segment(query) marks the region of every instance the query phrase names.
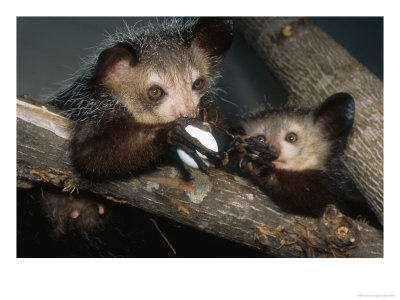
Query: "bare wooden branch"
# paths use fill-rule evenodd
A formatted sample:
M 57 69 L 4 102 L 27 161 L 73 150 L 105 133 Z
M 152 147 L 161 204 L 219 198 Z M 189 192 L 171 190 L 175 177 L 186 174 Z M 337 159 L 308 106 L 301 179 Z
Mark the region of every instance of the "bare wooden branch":
M 281 82 L 289 93 L 289 101 L 298 102 L 302 105 L 315 105 L 334 93 L 339 92 L 347 92 L 355 98 L 356 104 L 356 114 L 353 134 L 350 138 L 346 152 L 346 165 L 353 179 L 366 198 L 382 224 L 383 220 L 383 84 L 379 79 L 350 55 L 345 49 L 335 42 L 332 38 L 306 18 L 236 18 L 235 27 L 246 41 L 254 50 L 266 65 Z
M 270 199 L 259 189 L 243 178 L 211 168 L 208 175 L 196 170 L 190 170 L 193 180 L 184 181 L 174 167 L 163 167 L 140 176 L 118 181 L 91 181 L 81 177 L 75 172 L 69 158 L 69 145 L 71 122 L 42 106 L 23 100 L 17 100 L 17 171 L 18 187 L 25 188 L 37 183 L 48 183 L 69 191 L 76 189 L 89 190 L 110 200 L 129 204 L 149 212 L 169 218 L 181 223 L 238 243 L 252 247 L 276 257 L 303 257 L 307 256 L 326 257 L 383 257 L 383 242 L 382 232 L 365 224 L 354 221 L 342 215 L 333 207 L 328 207 L 325 216 L 319 220 L 283 214 Z

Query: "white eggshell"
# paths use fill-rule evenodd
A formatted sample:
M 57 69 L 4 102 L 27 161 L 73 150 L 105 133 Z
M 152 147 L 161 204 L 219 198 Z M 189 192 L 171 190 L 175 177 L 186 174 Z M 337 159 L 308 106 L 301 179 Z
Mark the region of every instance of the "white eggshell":
M 191 125 L 188 125 L 185 129 L 190 135 L 198 140 L 202 144 L 209 149 L 218 152 L 218 146 L 216 141 L 212 134 L 209 132 L 204 131 L 198 128 Z M 192 168 L 198 169 L 198 166 L 194 159 L 183 150 L 178 147 L 177 153 L 181 160 L 187 165 Z M 196 151 L 206 165 L 209 166 L 210 164 L 206 156 L 203 155 Z
M 197 164 L 193 158 L 183 150 L 179 148 L 177 149 L 177 153 L 180 159 L 187 165 L 192 168 L 197 169 L 199 168 Z M 203 159 L 203 160 L 208 167 L 209 165 L 208 161 L 207 161 Z

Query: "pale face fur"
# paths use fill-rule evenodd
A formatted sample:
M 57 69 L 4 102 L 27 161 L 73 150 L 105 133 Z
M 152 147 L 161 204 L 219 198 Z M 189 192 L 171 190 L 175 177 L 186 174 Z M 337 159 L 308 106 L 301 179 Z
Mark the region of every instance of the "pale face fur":
M 281 113 L 269 114 L 263 117 L 251 120 L 243 121 L 242 124 L 247 135 L 255 136 L 262 135 L 266 136 L 266 142 L 275 148 L 279 153 L 278 159 L 273 162 L 277 169 L 283 169 L 293 171 L 302 171 L 311 169 L 322 170 L 326 170 L 326 162 L 331 150 L 331 142 L 325 138 L 321 129 L 314 121 L 311 114 L 301 114 L 286 112 L 279 112 Z M 285 138 L 293 132 L 297 137 L 295 142 L 291 143 Z
M 148 124 L 165 123 L 172 121 L 180 117 L 186 117 L 195 118 L 200 99 L 207 91 L 212 84 L 211 66 L 206 57 L 199 49 L 193 48 L 179 50 L 172 53 L 164 52 L 163 61 L 157 64 L 161 57 L 155 57 L 156 61 L 148 63 L 142 62 L 132 68 L 128 61 L 120 60 L 115 66 L 105 79 L 105 84 L 122 104 L 130 111 L 135 119 L 139 122 Z M 159 86 L 166 94 L 159 100 L 153 100 L 149 99 L 148 94 L 149 89 L 154 86 Z M 193 83 L 200 78 L 204 79 L 205 83 L 204 87 L 200 90 L 193 90 Z

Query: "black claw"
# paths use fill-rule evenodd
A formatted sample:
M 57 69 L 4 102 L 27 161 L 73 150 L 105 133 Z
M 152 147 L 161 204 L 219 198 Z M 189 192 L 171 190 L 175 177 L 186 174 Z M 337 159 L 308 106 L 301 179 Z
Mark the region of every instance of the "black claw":
M 274 148 L 267 143 L 259 140 L 255 137 L 251 136 L 236 136 L 230 149 L 231 151 L 235 151 L 235 153 L 239 153 L 240 158 L 238 162 L 239 168 L 245 172 L 249 172 L 249 165 L 253 175 L 258 174 L 258 175 L 263 174 L 276 167 L 274 165 L 272 162 L 278 158 L 279 154 Z

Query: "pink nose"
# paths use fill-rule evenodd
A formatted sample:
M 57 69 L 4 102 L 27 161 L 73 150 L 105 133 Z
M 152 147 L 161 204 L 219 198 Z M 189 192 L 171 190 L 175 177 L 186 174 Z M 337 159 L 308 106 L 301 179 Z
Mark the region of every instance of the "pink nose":
M 177 103 L 174 107 L 174 115 L 177 117 L 185 117 L 194 118 L 196 114 L 196 110 L 194 105 L 192 101 L 187 101 L 184 103 Z

